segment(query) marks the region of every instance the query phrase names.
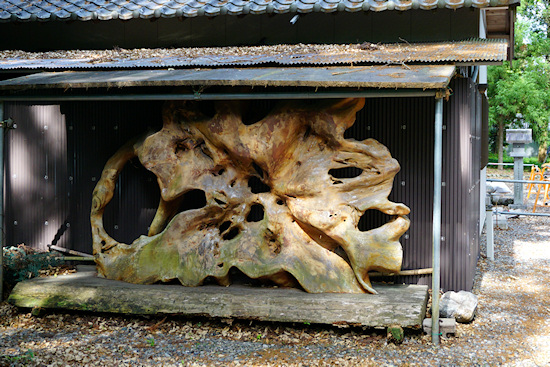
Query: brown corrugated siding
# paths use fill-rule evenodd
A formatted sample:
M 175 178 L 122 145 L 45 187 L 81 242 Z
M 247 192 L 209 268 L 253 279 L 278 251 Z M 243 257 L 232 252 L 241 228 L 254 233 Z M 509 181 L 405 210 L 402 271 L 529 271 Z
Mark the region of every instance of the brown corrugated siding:
M 24 242 L 32 247 L 43 248 L 59 237 L 58 245 L 91 253 L 91 239 L 89 217 L 92 191 L 108 158 L 129 138 L 161 125 L 159 103 L 71 103 L 45 105 L 5 104 L 5 117 L 13 117 L 19 128 L 9 132 L 6 169 L 7 245 Z M 435 99 L 427 98 L 393 98 L 367 99 L 365 108 L 357 114 L 357 123 L 346 132 L 346 136 L 358 139 L 375 138 L 385 145 L 402 166 L 396 177 L 390 199 L 411 207 L 411 227 L 401 239 L 404 251 L 403 270 L 432 267 L 433 152 Z M 452 84 L 453 94 L 448 102 L 444 102 L 443 181 L 441 287 L 446 290 L 471 289 L 479 248 L 479 176 L 481 149 L 481 109 L 482 101 L 473 83 L 468 79 L 456 79 Z M 158 205 L 159 193 L 154 176 L 142 168 L 137 161 L 132 164 L 128 164 L 120 176 L 116 193 L 105 214 L 104 220 L 106 229 L 115 239 L 128 243 L 146 232 Z M 387 220 L 383 215 L 369 212 L 361 225 L 363 229 L 380 225 Z M 431 284 L 431 276 L 401 277 L 398 282 Z M 274 104 L 265 100 L 258 105 L 267 108 Z M 66 231 L 57 231 L 65 224 L 70 224 Z
M 406 204 L 411 210 L 409 217 L 411 221 L 411 227 L 401 239 L 404 252 L 403 269 L 431 268 L 431 241 L 433 197 L 433 149 L 434 133 L 433 129 L 435 102 L 434 98 L 402 98 L 388 99 L 367 99 L 365 108 L 359 113 L 356 124 L 347 132 L 347 136 L 358 139 L 375 138 L 387 147 L 393 156 L 400 163 L 401 169 L 395 178 L 390 200 Z M 410 283 L 432 284 L 429 276 L 421 277 L 407 277 L 399 280 Z M 381 225 L 380 221 L 369 223 L 370 227 Z
M 444 102 L 443 163 L 441 267 L 441 287 L 446 290 L 471 289 L 479 250 L 479 179 L 481 148 L 481 97 L 470 79 L 456 79 L 451 86 L 453 94 L 448 102 Z M 346 134 L 357 139 L 375 138 L 388 147 L 393 157 L 399 161 L 402 170 L 396 175 L 390 199 L 396 202 L 402 202 L 411 208 L 411 227 L 401 239 L 404 252 L 403 269 L 428 268 L 432 266 L 432 237 L 434 110 L 435 102 L 433 98 L 398 98 L 394 99 L 368 99 L 365 108 L 359 113 L 357 122 Z M 431 276 L 408 276 L 398 281 L 431 285 Z M 373 215 L 365 228 L 381 225 L 381 217 Z
M 64 222 L 67 212 L 67 183 L 65 179 L 67 171 L 66 162 L 67 154 L 64 116 L 59 112 L 59 106 L 50 105 L 5 104 L 5 118 L 11 117 L 17 125 L 17 129 L 7 130 L 6 145 L 5 177 L 6 191 L 5 209 L 6 246 L 24 244 L 43 250 L 52 240 L 58 231 L 63 230 Z
M 6 183 L 6 246 L 22 243 L 43 250 L 52 244 L 88 253 L 92 252 L 89 215 L 91 204 L 91 194 L 108 158 L 131 137 L 160 126 L 160 105 L 156 103 L 68 103 L 47 105 L 5 104 L 5 117 L 11 117 L 17 124 L 17 129 L 8 131 L 7 144 Z M 106 211 L 104 219 L 106 229 L 118 240 L 128 243 L 145 232 L 153 217 L 160 197 L 155 177 L 136 162 L 126 166 L 119 179 L 116 193 Z
M 443 206 L 442 231 L 441 268 L 441 287 L 448 290 L 471 289 L 479 251 L 479 203 L 481 140 L 481 123 L 479 111 L 476 107 L 481 107 L 477 91 L 473 82 L 468 79 L 456 79 L 452 85 L 453 95 L 445 107 L 445 122 L 446 129 L 443 139 L 444 154 L 443 177 L 444 186 L 442 193 Z

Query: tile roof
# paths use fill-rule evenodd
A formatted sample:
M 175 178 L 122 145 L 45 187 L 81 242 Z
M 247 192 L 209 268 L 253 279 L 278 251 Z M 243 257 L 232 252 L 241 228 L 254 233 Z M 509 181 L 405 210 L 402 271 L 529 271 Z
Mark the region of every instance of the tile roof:
M 62 21 L 73 20 L 87 21 L 92 20 L 110 20 L 114 19 L 127 20 L 139 18 L 145 19 L 160 18 L 232 15 L 275 13 L 299 13 L 348 11 L 346 12 L 396 10 L 403 11 L 414 9 L 430 10 L 440 8 L 456 9 L 463 7 L 472 7 L 479 8 L 511 5 L 518 4 L 520 0 L 0 0 L 0 22 L 51 21 L 58 20 Z
M 155 49 L 72 51 L 37 52 L 11 51 L 0 51 L 0 70 L 67 70 L 90 69 L 176 68 L 275 65 L 281 66 L 304 65 L 341 65 L 431 63 L 499 63 L 506 60 L 508 44 L 506 40 L 473 39 L 465 41 L 451 42 L 423 43 L 375 44 L 371 43 L 338 45 L 334 44 L 309 44 L 229 47 Z

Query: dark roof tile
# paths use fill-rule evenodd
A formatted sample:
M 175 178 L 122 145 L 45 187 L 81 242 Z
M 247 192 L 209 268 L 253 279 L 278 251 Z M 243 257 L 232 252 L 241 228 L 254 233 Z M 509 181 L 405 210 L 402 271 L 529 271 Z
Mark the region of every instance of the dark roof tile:
M 121 10 L 121 6 L 113 3 L 107 5 L 102 9 L 104 9 L 111 12 L 119 12 Z
M 139 10 L 140 8 L 141 7 L 133 3 L 128 3 L 122 6 L 124 7 L 124 8 L 133 12 L 135 10 Z
M 34 14 L 38 20 L 43 21 L 49 20 L 53 15 L 54 17 L 53 12 L 49 12 L 45 10 L 40 10 L 38 13 Z
M 164 4 L 165 8 L 168 8 L 176 10 L 180 8 L 181 6 L 182 5 L 177 2 L 172 0 Z
M 57 19 L 62 20 L 72 19 L 87 20 L 98 19 L 102 20 L 119 19 L 172 17 L 181 16 L 189 17 L 202 16 L 213 16 L 223 14 L 238 15 L 251 13 L 255 14 L 296 12 L 303 13 L 314 11 L 319 11 L 328 13 L 336 11 L 377 11 L 392 10 L 405 11 L 411 9 L 421 9 L 428 10 L 440 8 L 458 9 L 464 7 L 473 7 L 478 8 L 502 6 L 518 4 L 520 0 L 228 0 L 213 0 L 209 1 L 195 0 L 0 0 L 1 21 L 33 21 L 40 20 L 45 21 Z
M 216 16 L 220 14 L 220 8 L 218 7 L 213 6 L 209 4 L 206 4 L 203 8 L 206 16 Z
M 313 12 L 313 4 L 308 4 L 301 2 L 297 2 L 297 8 L 298 12 L 303 13 L 308 13 Z
M 70 13 L 63 9 L 54 12 L 54 14 L 58 19 L 63 20 L 68 19 L 71 17 L 71 13 Z
M 95 4 L 91 3 L 84 5 L 83 8 L 83 9 L 89 12 L 93 13 L 97 11 L 97 10 L 101 8 Z
M 256 3 L 252 2 L 249 7 L 250 13 L 255 14 L 262 14 L 266 13 L 267 6 L 265 5 L 260 5 Z
M 19 9 L 18 11 L 14 13 L 18 19 L 19 19 L 23 21 L 30 20 L 31 16 L 31 14 L 23 10 Z
M 198 8 L 194 8 L 186 4 L 183 8 L 183 15 L 187 17 L 194 17 L 198 16 Z
M 108 10 L 104 8 L 101 8 L 97 13 L 98 19 L 101 20 L 109 20 L 113 19 L 113 12 Z
M 284 5 L 277 2 L 274 2 L 273 5 L 273 9 L 274 13 L 283 14 L 281 13 L 286 13 L 290 12 L 290 5 Z
M 155 14 L 155 11 L 151 9 L 144 7 L 140 7 L 138 11 L 139 11 L 139 14 L 140 18 L 147 19 L 153 18 Z
M 202 7 L 206 4 L 206 1 L 198 0 L 191 0 L 185 5 L 193 8 L 198 9 Z
M 231 0 L 229 3 L 239 7 L 242 7 L 249 4 L 251 2 L 248 0 Z M 293 1 L 295 0 L 291 0 Z
M 235 15 L 242 14 L 243 6 L 237 6 L 231 3 L 229 3 L 226 7 L 228 14 L 233 15 Z
M 93 18 L 93 13 L 84 9 L 81 9 L 75 13 L 79 20 L 85 21 L 94 19 Z
M 32 14 L 38 13 L 41 9 L 31 4 L 27 4 L 27 6 L 24 6 L 23 9 L 28 12 Z
M 74 13 L 81 9 L 81 8 L 73 4 L 70 4 L 64 8 L 64 10 L 70 13 Z
M 164 6 L 164 7 L 160 9 L 160 13 L 161 17 L 166 18 L 171 18 L 175 16 L 176 16 L 176 9 L 171 8 Z
M 134 18 L 133 11 L 130 10 L 125 8 L 123 8 L 119 11 L 118 16 L 118 18 L 122 20 L 128 20 Z

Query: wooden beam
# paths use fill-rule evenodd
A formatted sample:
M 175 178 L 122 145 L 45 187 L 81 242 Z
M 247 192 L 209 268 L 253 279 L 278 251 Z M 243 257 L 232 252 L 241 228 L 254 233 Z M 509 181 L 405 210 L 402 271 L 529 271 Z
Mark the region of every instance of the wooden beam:
M 217 286 L 185 287 L 177 285 L 138 285 L 96 277 L 95 270 L 54 277 L 38 278 L 18 283 L 9 297 L 9 302 L 19 307 L 86 311 L 128 314 L 176 314 L 194 316 L 200 315 L 213 317 L 250 319 L 266 321 L 309 323 L 339 325 L 353 325 L 371 327 L 388 327 L 394 325 L 410 328 L 420 328 L 424 319 L 428 295 L 427 285 L 375 285 L 379 295 L 363 294 L 338 294 L 334 293 L 312 294 L 295 289 L 281 288 L 265 288 L 237 285 L 226 287 Z

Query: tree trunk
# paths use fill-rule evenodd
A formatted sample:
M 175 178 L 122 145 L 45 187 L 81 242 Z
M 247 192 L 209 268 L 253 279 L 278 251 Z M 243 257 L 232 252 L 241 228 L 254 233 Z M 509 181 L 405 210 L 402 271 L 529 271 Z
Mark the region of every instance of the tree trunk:
M 498 169 L 501 170 L 503 169 L 503 164 L 502 166 L 503 160 L 503 153 L 504 133 L 504 123 L 503 121 L 499 121 L 498 128 L 497 141 L 498 161 L 499 164 Z
M 545 131 L 544 132 L 539 140 L 538 156 L 538 160 L 540 164 L 546 163 L 545 162 L 547 158 L 548 138 L 548 133 L 549 132 Z

